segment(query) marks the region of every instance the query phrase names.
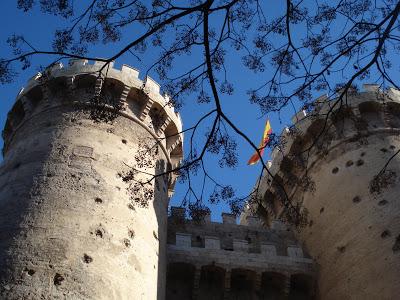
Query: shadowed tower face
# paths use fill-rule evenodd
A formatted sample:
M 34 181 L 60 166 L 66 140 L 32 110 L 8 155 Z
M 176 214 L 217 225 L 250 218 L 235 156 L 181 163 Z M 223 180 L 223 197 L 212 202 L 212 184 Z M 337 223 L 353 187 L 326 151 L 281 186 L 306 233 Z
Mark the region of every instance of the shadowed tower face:
M 57 65 L 46 71 L 47 76 L 39 75 L 32 79 L 20 93 L 9 115 L 3 134 L 5 142 L 4 157 L 0 172 L 0 299 L 32 299 L 55 298 L 88 299 L 163 299 L 165 287 L 165 261 L 167 206 L 174 184 L 175 177 L 161 176 L 140 190 L 131 182 L 124 181 L 124 174 L 133 166 L 151 174 L 159 174 L 178 164 L 182 156 L 181 120 L 178 114 L 165 103 L 169 100 L 159 95 L 159 86 L 149 78 L 142 83 L 136 70 L 123 65 L 121 70 L 110 68 L 99 77 L 98 70 L 102 67 L 101 63 L 90 64 L 81 60 L 73 60 L 68 67 Z M 90 115 L 93 110 L 93 96 L 100 92 L 108 102 L 120 105 L 122 109 L 111 122 L 94 122 Z M 134 178 L 144 180 L 148 178 L 140 173 Z M 142 150 L 155 145 L 157 140 L 161 141 L 150 151 Z M 151 200 L 143 203 L 143 198 Z M 103 111 L 110 112 L 106 106 Z
M 295 125 L 297 131 L 293 133 L 285 132 L 286 144 L 281 151 L 274 150 L 272 164 L 270 170 L 281 182 L 294 202 L 300 202 L 308 213 L 308 225 L 299 231 L 299 238 L 319 265 L 318 291 L 320 299 L 346 299 L 350 297 L 356 299 L 395 299 L 400 293 L 400 202 L 398 198 L 400 191 L 400 171 L 399 156 L 394 155 L 400 148 L 400 93 L 392 89 L 385 93 L 379 91 L 377 86 L 365 85 L 366 91 L 347 95 L 348 106 L 330 108 L 333 102 L 323 101 L 317 105 L 316 111 L 305 117 L 304 113 Z M 265 207 L 271 207 L 276 217 L 285 216 L 285 212 L 276 200 L 279 190 L 271 178 L 264 177 L 261 184 L 261 195 Z M 375 177 L 384 167 L 390 161 L 382 175 Z M 317 141 L 316 138 L 323 128 L 327 128 Z M 330 110 L 329 116 L 325 127 L 325 117 Z

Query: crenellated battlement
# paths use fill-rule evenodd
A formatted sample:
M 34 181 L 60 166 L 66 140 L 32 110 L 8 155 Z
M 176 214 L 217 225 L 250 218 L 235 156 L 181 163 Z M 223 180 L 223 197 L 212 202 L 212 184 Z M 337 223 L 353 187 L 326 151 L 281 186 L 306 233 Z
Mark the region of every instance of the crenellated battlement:
M 113 61 L 107 64 L 102 61 L 89 62 L 83 59 L 72 59 L 67 66 L 57 63 L 38 73 L 30 79 L 25 87 L 21 89 L 17 96 L 13 109 L 9 113 L 3 136 L 5 143 L 4 151 L 7 151 L 7 145 L 16 129 L 24 120 L 41 111 L 56 106 L 71 103 L 83 105 L 93 105 L 91 99 L 102 92 L 106 94 L 107 102 L 105 106 L 112 110 L 115 103 L 119 104 L 121 108 L 119 114 L 140 123 L 153 134 L 155 138 L 165 138 L 163 145 L 171 157 L 181 157 L 183 136 L 182 129 L 182 121 L 179 113 L 175 111 L 171 104 L 169 96 L 160 94 L 160 85 L 147 75 L 143 80 L 139 79 L 139 70 L 123 64 L 121 69 L 115 69 Z M 171 164 L 177 164 L 179 159 L 175 159 Z
M 337 97 L 331 100 L 325 95 L 317 97 L 311 110 L 302 109 L 292 117 L 293 126 L 284 128 L 280 136 L 281 140 L 280 145 L 274 148 L 271 154 L 271 160 L 266 163 L 270 173 L 283 183 L 290 180 L 290 175 L 297 174 L 307 166 L 311 166 L 330 150 L 343 143 L 368 136 L 375 132 L 386 131 L 400 131 L 400 91 L 391 88 L 386 91 L 379 90 L 379 85 L 371 84 L 363 84 L 363 90 L 359 92 L 350 88 L 340 101 L 339 97 L 342 93 L 342 90 L 337 91 Z M 262 179 L 259 190 L 259 194 L 262 199 L 266 196 L 267 191 L 271 192 L 270 197 L 274 192 L 274 182 L 270 175 L 266 174 Z
M 235 228 L 257 228 L 260 230 L 265 230 L 264 225 L 262 221 L 258 216 L 252 215 L 241 215 L 239 224 L 237 223 L 237 219 L 236 215 L 229 213 L 221 213 L 222 222 L 211 221 L 211 214 L 205 214 L 200 220 L 194 221 L 186 217 L 186 208 L 182 207 L 171 207 L 170 218 L 171 222 L 179 224 L 209 224 L 215 226 L 232 226 Z M 273 222 L 271 227 L 266 230 L 272 229 L 278 231 L 283 231 L 284 232 L 288 230 L 287 226 L 282 222 L 278 220 Z
M 253 253 L 264 253 L 267 248 L 273 249 L 274 255 L 304 257 L 301 247 L 295 239 L 291 231 L 280 220 L 275 220 L 270 228 L 264 227 L 260 219 L 256 216 L 246 216 L 246 224 L 237 224 L 235 215 L 228 213 L 222 213 L 222 222 L 217 222 L 211 221 L 210 215 L 205 215 L 202 220 L 193 221 L 185 216 L 185 208 L 181 207 L 172 207 L 169 219 L 169 230 L 168 243 L 182 248 L 201 248 L 233 251 Z M 289 248 L 293 248 L 300 249 L 301 255 L 292 255 L 291 250 L 285 251 Z
M 280 221 L 276 221 L 272 228 L 264 228 L 258 218 L 247 216 L 248 225 L 237 225 L 235 215 L 222 212 L 222 222 L 212 222 L 207 215 L 202 222 L 195 222 L 184 217 L 185 209 L 180 207 L 172 207 L 168 223 L 168 239 L 167 237 L 169 263 L 178 262 L 201 266 L 213 264 L 225 269 L 245 269 L 260 272 L 269 272 L 273 271 L 288 274 L 302 273 L 314 276 L 315 266 L 314 262 L 303 249 L 294 236 Z
M 347 95 L 342 96 L 342 102 L 338 101 L 341 94 L 342 90 L 337 91 L 337 97 L 331 100 L 325 95 L 318 97 L 314 102 L 313 110 L 308 111 L 303 109 L 298 112 L 291 118 L 293 125 L 291 128 L 284 128 L 281 135 L 285 143 L 284 147 L 276 148 L 271 155 L 273 159 L 278 156 L 278 152 L 281 152 L 283 155 L 288 154 L 295 139 L 302 135 L 309 135 L 315 132 L 322 125 L 321 121 L 326 122 L 328 127 L 338 121 L 341 121 L 346 115 L 357 118 L 366 117 L 366 113 L 377 112 L 375 113 L 385 112 L 397 119 L 398 116 L 395 113 L 400 110 L 400 91 L 393 88 L 383 91 L 379 89 L 379 85 L 371 84 L 364 84 L 361 92 L 351 89 L 348 90 Z M 400 123 L 399 126 L 388 126 L 391 127 L 400 127 Z
M 199 236 L 195 233 L 176 232 L 175 239 L 175 243 L 169 243 L 169 250 L 182 251 L 203 251 L 207 251 L 209 256 L 211 251 L 218 252 L 222 255 L 228 256 L 232 254 L 237 260 L 237 255 L 242 255 L 245 253 L 246 257 L 243 257 L 243 262 L 248 262 L 249 256 L 253 258 L 257 259 L 261 262 L 266 263 L 273 261 L 279 261 L 283 264 L 290 264 L 290 262 L 306 263 L 312 265 L 314 261 L 310 258 L 304 256 L 303 249 L 298 245 L 291 245 L 284 247 L 282 255 L 277 255 L 277 247 L 282 248 L 282 245 L 278 245 L 273 243 L 264 242 L 255 247 L 248 240 L 232 239 L 232 248 L 227 249 L 223 248 L 224 241 L 219 236 L 207 236 L 203 237 L 204 241 L 204 246 L 197 245 L 191 241 Z M 245 263 L 243 263 L 244 268 Z

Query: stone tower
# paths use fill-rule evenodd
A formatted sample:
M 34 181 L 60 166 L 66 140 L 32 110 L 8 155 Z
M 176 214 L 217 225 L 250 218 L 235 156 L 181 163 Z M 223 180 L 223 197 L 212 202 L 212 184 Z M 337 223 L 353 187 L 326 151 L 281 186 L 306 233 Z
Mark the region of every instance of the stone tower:
M 384 93 L 375 85 L 364 85 L 364 92 L 349 91 L 343 99 L 343 105 L 333 105 L 334 101 L 329 101 L 323 97 L 317 99 L 314 110 L 308 114 L 301 112 L 294 116 L 294 130 L 285 130 L 283 134 L 286 144 L 272 153 L 272 162 L 269 169 L 295 203 L 299 201 L 308 212 L 308 225 L 298 232 L 298 236 L 318 265 L 319 270 L 318 283 L 319 299 L 396 299 L 400 293 L 400 163 L 400 156 L 395 155 L 400 149 L 400 93 L 392 88 Z M 260 194 L 264 208 L 269 207 L 270 215 L 277 217 L 285 216 L 285 211 L 277 200 L 280 190 L 270 176 L 265 176 L 261 183 Z M 326 130 L 320 135 L 324 125 Z M 381 172 L 380 176 L 374 177 Z
M 133 188 L 128 192 L 129 185 L 121 175 L 134 165 L 141 143 L 151 143 L 158 150 L 142 170 L 151 174 L 160 173 L 177 165 L 182 158 L 182 126 L 180 116 L 167 104 L 168 99 L 160 95 L 160 87 L 149 76 L 143 81 L 139 80 L 137 70 L 124 65 L 118 70 L 99 62 L 91 64 L 83 60 L 71 60 L 68 67 L 57 64 L 31 79 L 25 88 L 20 92 L 8 117 L 4 132 L 4 159 L 0 172 L 0 299 L 135 299 L 140 300 L 163 299 L 165 290 L 167 210 L 168 200 L 174 186 L 174 178 L 162 175 L 145 187 L 148 195 L 152 199 L 146 207 L 134 203 L 140 201 L 143 191 Z M 91 99 L 100 92 L 109 103 L 119 103 L 123 108 L 112 122 L 95 122 L 89 117 L 94 105 Z M 102 111 L 112 111 L 107 104 Z

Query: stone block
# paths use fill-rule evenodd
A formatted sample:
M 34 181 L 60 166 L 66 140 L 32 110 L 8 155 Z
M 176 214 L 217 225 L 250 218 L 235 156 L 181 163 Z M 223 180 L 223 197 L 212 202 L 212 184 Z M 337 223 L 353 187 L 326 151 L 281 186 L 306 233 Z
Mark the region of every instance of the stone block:
M 183 233 L 176 233 L 176 246 L 179 248 L 191 248 L 191 234 Z
M 302 248 L 295 246 L 289 246 L 287 249 L 288 256 L 294 258 L 303 258 L 304 256 Z
M 95 61 L 94 64 L 94 66 L 98 67 L 99 69 L 103 67 L 107 64 L 108 65 L 104 68 L 107 70 L 107 68 L 110 69 L 112 69 L 114 65 L 114 61 L 108 62 L 108 63 L 104 61 Z
M 261 226 L 261 219 L 260 221 L 259 217 L 255 216 L 247 216 L 246 218 L 247 224 L 248 226 L 252 226 L 256 227 Z
M 245 240 L 234 239 L 233 241 L 233 245 L 234 251 L 243 252 L 247 253 L 249 248 L 248 242 Z
M 275 257 L 277 254 L 275 245 L 267 244 L 262 244 L 261 247 L 261 253 L 264 255 L 271 257 Z
M 88 60 L 86 59 L 70 59 L 69 62 L 69 66 L 71 67 L 75 67 L 79 66 L 77 67 L 83 66 L 88 64 Z
M 363 87 L 364 91 L 369 92 L 378 92 L 379 90 L 380 85 L 378 84 L 363 84 Z
M 206 236 L 205 239 L 205 248 L 208 249 L 221 249 L 220 243 L 220 239 L 217 237 Z
M 223 224 L 236 224 L 236 216 L 233 214 L 226 213 L 222 213 Z
M 173 207 L 175 206 L 171 207 L 171 217 L 175 220 L 184 221 L 185 219 L 185 215 L 186 209 L 183 207 Z
M 205 223 L 211 223 L 211 214 L 210 213 L 206 213 L 208 214 L 204 215 L 204 219 L 203 219 Z
M 277 230 L 287 230 L 287 228 L 286 224 L 281 221 L 277 220 L 273 220 L 275 221 L 272 221 L 271 228 Z
M 307 112 L 305 110 L 301 110 L 292 117 L 292 121 L 295 125 L 298 121 L 300 121 L 306 117 L 307 116 Z
M 122 73 L 125 77 L 126 76 L 137 78 L 139 77 L 139 71 L 136 69 L 130 66 L 123 64 L 121 68 Z
M 152 92 L 159 94 L 160 92 L 160 85 L 154 80 L 151 77 L 147 76 L 145 80 L 145 87 L 149 89 Z

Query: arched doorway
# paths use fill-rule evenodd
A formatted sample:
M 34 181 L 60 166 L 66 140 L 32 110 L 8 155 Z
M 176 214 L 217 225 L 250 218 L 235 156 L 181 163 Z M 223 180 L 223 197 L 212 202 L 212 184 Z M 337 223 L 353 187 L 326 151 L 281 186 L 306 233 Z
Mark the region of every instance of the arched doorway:
M 265 272 L 262 274 L 261 285 L 261 297 L 259 297 L 263 300 L 280 300 L 284 299 L 284 293 L 286 278 L 287 277 L 283 274 L 278 273 L 274 272 Z
M 172 263 L 168 265 L 167 273 L 166 296 L 166 300 L 187 300 L 192 298 L 193 285 L 195 269 L 195 266 L 185 263 Z
M 292 300 L 309 300 L 313 299 L 313 281 L 311 277 L 311 276 L 303 274 L 295 274 L 291 276 L 290 285 L 290 290 L 289 299 Z
M 198 300 L 222 300 L 224 295 L 224 286 L 225 270 L 219 267 L 215 266 L 203 266 L 201 269 L 201 273 L 199 287 Z
M 231 288 L 230 295 L 229 299 L 234 300 L 255 300 L 259 298 L 256 293 L 255 284 L 255 280 L 256 272 L 244 269 L 233 269 L 231 273 Z

